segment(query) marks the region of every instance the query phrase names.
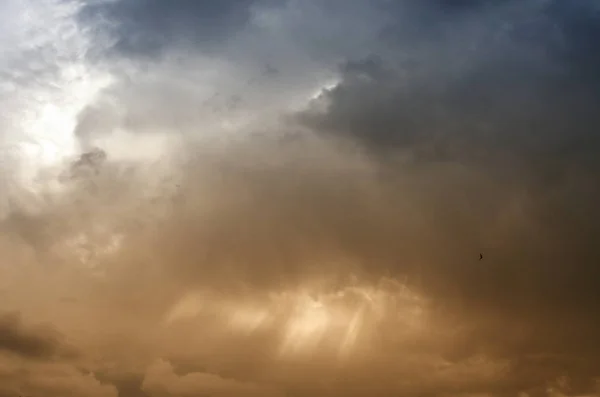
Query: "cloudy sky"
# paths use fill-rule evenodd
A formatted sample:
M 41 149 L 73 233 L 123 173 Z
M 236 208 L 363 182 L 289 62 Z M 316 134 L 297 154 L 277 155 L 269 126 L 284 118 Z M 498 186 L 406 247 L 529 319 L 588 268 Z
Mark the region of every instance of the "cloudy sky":
M 255 396 L 324 397 L 584 397 L 600 395 L 600 179 L 600 2 L 593 0 L 19 0 L 3 0 L 0 9 L 0 397 L 238 397 Z

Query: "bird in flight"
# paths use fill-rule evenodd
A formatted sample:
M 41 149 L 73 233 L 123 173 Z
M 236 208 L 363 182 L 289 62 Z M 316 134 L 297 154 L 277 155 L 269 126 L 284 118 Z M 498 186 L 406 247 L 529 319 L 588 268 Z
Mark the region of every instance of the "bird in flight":
M 479 260 L 482 260 L 483 259 L 483 255 L 484 254 L 480 253 L 479 258 Z

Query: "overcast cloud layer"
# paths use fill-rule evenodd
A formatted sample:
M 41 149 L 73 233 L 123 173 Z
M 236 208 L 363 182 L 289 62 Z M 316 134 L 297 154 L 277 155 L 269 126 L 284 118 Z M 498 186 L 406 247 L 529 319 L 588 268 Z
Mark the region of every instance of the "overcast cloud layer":
M 592 0 L 347 1 L 253 0 L 6 0 L 0 3 L 0 304 L 0 396 L 123 396 L 127 397 L 218 396 L 484 396 L 555 397 L 600 395 L 600 255 L 597 245 L 600 229 L 600 3 Z

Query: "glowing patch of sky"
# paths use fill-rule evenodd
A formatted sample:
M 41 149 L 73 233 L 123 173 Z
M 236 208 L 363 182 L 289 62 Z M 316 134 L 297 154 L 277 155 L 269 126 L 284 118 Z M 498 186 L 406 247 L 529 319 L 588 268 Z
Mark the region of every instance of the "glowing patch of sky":
M 14 20 L 7 28 L 2 29 L 0 39 L 4 47 L 1 65 L 0 92 L 2 103 L 2 150 L 5 160 L 15 162 L 20 175 L 13 174 L 20 182 L 31 183 L 32 179 L 41 168 L 51 165 L 74 153 L 76 143 L 73 133 L 79 111 L 90 102 L 100 90 L 112 81 L 108 75 L 87 65 L 85 59 L 90 43 L 85 33 L 78 28 L 74 18 L 80 6 L 78 1 L 41 1 L 7 2 Z

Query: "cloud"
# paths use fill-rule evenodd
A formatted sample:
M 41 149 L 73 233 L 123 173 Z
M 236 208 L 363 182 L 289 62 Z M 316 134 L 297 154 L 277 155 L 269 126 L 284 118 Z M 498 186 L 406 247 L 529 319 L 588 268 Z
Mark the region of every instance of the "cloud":
M 0 318 L 0 394 L 4 396 L 34 395 L 59 396 L 66 394 L 77 396 L 92 396 L 105 397 L 117 395 L 117 390 L 112 385 L 100 383 L 93 375 L 78 368 L 76 362 L 80 357 L 76 349 L 69 345 L 60 334 L 49 326 L 41 326 L 35 327 L 24 323 L 18 313 L 5 313 Z
M 341 82 L 336 86 L 322 92 L 313 109 L 300 114 L 300 119 L 317 130 L 357 139 L 368 145 L 414 148 L 424 146 L 430 151 L 439 150 L 439 155 L 462 160 L 476 150 L 494 154 L 518 151 L 519 157 L 548 155 L 562 149 L 561 158 L 569 157 L 569 150 L 584 156 L 590 156 L 586 143 L 596 142 L 591 127 L 599 121 L 591 110 L 598 99 L 595 89 L 596 76 L 584 73 L 594 62 L 593 36 L 597 23 L 586 9 L 592 7 L 591 2 L 571 7 L 555 2 L 529 2 L 517 5 L 513 2 L 500 2 L 482 8 L 463 5 L 451 16 L 430 10 L 425 14 L 431 16 L 440 30 L 440 35 L 430 36 L 431 31 L 405 31 L 413 25 L 389 24 L 384 29 L 388 51 L 345 62 L 340 69 Z M 406 12 L 406 7 L 399 6 L 397 12 Z
M 342 370 L 345 382 L 362 382 L 363 392 L 372 379 L 386 379 L 382 395 L 396 388 L 420 389 L 421 380 L 403 387 L 392 380 L 399 371 L 414 379 L 416 373 L 431 374 L 440 369 L 439 390 L 523 389 L 569 369 L 593 374 L 597 347 L 593 337 L 599 326 L 589 314 L 597 310 L 593 285 L 586 286 L 578 277 L 595 270 L 584 262 L 568 269 L 561 266 L 565 253 L 560 229 L 544 246 L 539 235 L 546 229 L 530 214 L 538 197 L 516 196 L 516 187 L 488 182 L 485 173 L 446 164 L 426 169 L 407 165 L 390 175 L 399 179 L 393 185 L 377 163 L 338 145 L 328 146 L 320 139 L 282 144 L 253 139 L 236 145 L 228 143 L 224 151 L 203 147 L 189 148 L 199 157 L 177 171 L 182 173 L 175 194 L 149 203 L 136 188 L 129 191 L 118 189 L 120 201 L 111 200 L 114 187 L 152 182 L 147 173 L 114 173 L 107 167 L 97 181 L 97 194 L 83 199 L 77 212 L 66 211 L 53 225 L 78 219 L 78 211 L 97 214 L 88 220 L 80 219 L 76 232 L 101 223 L 125 236 L 116 254 L 100 255 L 104 243 L 100 235 L 89 234 L 98 255 L 87 264 L 79 264 L 74 256 L 64 252 L 65 263 L 73 269 L 62 274 L 62 281 L 81 287 L 72 291 L 79 307 L 64 310 L 86 316 L 87 341 L 102 346 L 103 355 L 121 363 L 144 361 L 156 354 L 197 367 L 208 366 L 216 373 L 231 371 L 242 377 L 260 362 L 265 366 L 266 380 L 278 380 L 302 389 L 319 377 L 333 377 L 338 348 L 343 339 L 335 333 L 352 325 L 353 313 L 359 313 L 356 297 L 334 298 L 355 277 L 359 286 L 370 286 L 372 301 L 383 287 L 376 282 L 384 274 L 419 291 L 429 302 L 425 316 L 431 317 L 419 338 L 402 339 L 400 330 L 407 328 L 392 313 L 400 314 L 400 301 L 392 295 L 384 300 L 383 323 L 377 323 L 375 312 L 362 314 L 365 328 L 350 361 L 359 360 Z M 158 326 L 185 291 L 222 291 L 204 298 L 205 307 L 190 319 L 164 328 Z M 496 381 L 481 379 L 467 371 L 466 380 L 458 382 L 461 367 L 480 355 L 504 375 Z M 284 304 L 285 290 L 292 297 L 304 288 L 332 313 Z M 306 355 L 278 355 L 287 331 L 294 336 L 293 348 L 307 334 Z M 322 363 L 298 378 L 289 360 L 312 360 Z M 535 356 L 555 357 L 556 366 L 541 367 Z M 98 279 L 81 271 L 87 266 L 104 269 Z M 481 263 L 473 246 L 489 245 Z M 120 336 L 113 339 L 93 328 L 102 324 L 102 328 Z M 75 330 L 76 320 L 61 320 L 62 327 Z M 124 226 L 139 219 L 147 226 L 130 228 Z M 460 182 L 460 194 L 452 195 L 452 188 Z M 95 312 L 93 320 L 81 310 Z M 467 192 L 475 200 L 464 203 Z M 368 376 L 355 377 L 369 368 Z M 263 320 L 266 327 L 252 327 Z M 123 351 L 123 337 L 130 345 Z M 538 262 L 537 256 L 553 259 Z M 275 294 L 273 303 L 263 303 Z
M 131 1 L 109 1 L 91 2 L 85 5 L 80 17 L 86 24 L 99 18 L 110 22 L 109 32 L 114 36 L 115 44 L 113 49 L 126 55 L 143 56 L 159 55 L 170 47 L 181 45 L 192 45 L 204 50 L 210 50 L 219 44 L 223 44 L 242 29 L 249 22 L 252 6 L 259 1 L 252 0 L 236 1 L 212 1 L 201 3 L 190 1 L 182 1 L 175 7 L 167 5 L 163 2 L 154 0 L 135 0 Z
M 85 63 L 85 55 L 89 40 L 83 29 L 72 20 L 80 9 L 78 2 L 66 1 L 7 1 L 2 6 L 2 29 L 0 33 L 0 40 L 6 49 L 0 61 L 0 148 L 2 168 L 0 183 L 2 187 L 0 197 L 0 219 L 4 219 L 13 208 L 24 202 L 29 202 L 24 206 L 29 206 L 40 182 L 36 177 L 39 171 L 71 154 L 75 148 L 76 142 L 70 130 L 81 106 L 105 83 L 97 70 Z
M 0 316 L 0 350 L 28 358 L 39 359 L 49 359 L 66 355 L 71 355 L 74 353 L 53 333 L 43 329 L 29 329 L 23 326 L 21 319 L 18 313 L 8 313 Z
M 38 27 L 6 42 L 14 43 L 1 85 L 13 89 L 2 98 L 3 138 L 22 143 L 26 136 L 66 136 L 73 146 L 64 159 L 55 158 L 13 182 L 0 225 L 0 300 L 6 309 L 20 312 L 27 322 L 7 315 L 0 323 L 6 391 L 45 395 L 42 387 L 110 395 L 262 395 L 353 396 L 370 395 L 509 396 L 592 395 L 599 371 L 597 262 L 598 203 L 596 42 L 597 20 L 593 2 L 524 1 L 316 2 L 169 2 L 122 0 L 80 3 L 45 1 L 30 14 L 10 2 L 13 15 L 33 15 Z M 91 173 L 70 173 L 80 154 L 96 146 L 107 154 Z M 66 354 L 63 340 L 28 326 L 29 321 L 48 323 L 77 349 L 77 355 Z M 56 49 L 58 25 L 71 39 L 69 48 Z M 21 64 L 35 65 L 24 78 L 16 78 Z M 24 168 L 32 157 L 23 150 L 16 161 Z M 75 82 L 62 71 L 77 70 Z
M 452 215 L 442 210 L 437 214 L 451 230 L 467 231 L 466 219 L 480 208 L 488 208 L 476 216 L 483 222 L 471 231 L 499 249 L 498 268 L 477 269 L 458 263 L 452 264 L 448 274 L 441 270 L 444 259 L 436 261 L 441 277 L 466 293 L 470 302 L 490 300 L 517 307 L 518 301 L 543 302 L 549 312 L 568 305 L 573 313 L 594 301 L 584 280 L 596 277 L 593 237 L 597 232 L 598 214 L 592 206 L 600 192 L 593 177 L 599 166 L 593 154 L 598 149 L 596 129 L 599 121 L 592 109 L 597 106 L 597 75 L 585 72 L 595 62 L 592 38 L 598 23 L 592 2 L 585 2 L 573 7 L 557 2 L 464 2 L 449 15 L 424 3 L 418 14 L 435 22 L 436 29 L 418 30 L 419 25 L 392 24 L 386 27 L 385 36 L 394 50 L 345 62 L 340 69 L 340 83 L 323 91 L 309 109 L 298 114 L 299 121 L 316 132 L 363 145 L 393 175 L 401 175 L 396 158 L 400 152 L 413 159 L 416 168 L 429 168 L 427 176 L 446 195 L 445 203 L 452 202 Z M 513 204 L 523 210 L 503 237 L 482 237 L 493 228 L 492 213 L 506 220 Z M 457 164 L 467 172 L 442 177 L 442 170 Z M 503 283 L 514 291 L 515 282 L 522 285 L 522 293 L 505 294 Z M 506 196 L 491 194 L 492 179 Z M 518 232 L 527 235 L 527 244 L 518 243 Z M 449 191 L 459 190 L 461 198 L 454 202 Z M 472 203 L 462 213 L 456 205 L 468 202 Z M 433 190 L 422 195 L 435 203 Z M 389 11 L 406 12 L 407 7 L 399 6 Z M 572 264 L 569 271 L 564 265 L 567 261 Z M 482 179 L 469 179 L 477 173 Z
M 191 395 L 230 396 L 282 396 L 285 395 L 268 386 L 237 381 L 232 379 L 223 379 L 217 375 L 200 373 L 190 373 L 185 375 L 179 376 L 174 372 L 173 368 L 168 362 L 162 361 L 158 361 L 151 365 L 146 374 L 142 387 L 152 396 Z
M 92 374 L 87 374 L 68 364 L 48 362 L 44 363 L 25 363 L 8 359 L 1 357 L 0 362 L 0 393 L 4 396 L 38 395 L 51 396 L 62 396 L 66 394 L 75 396 L 114 397 L 118 395 L 114 386 L 100 383 Z

